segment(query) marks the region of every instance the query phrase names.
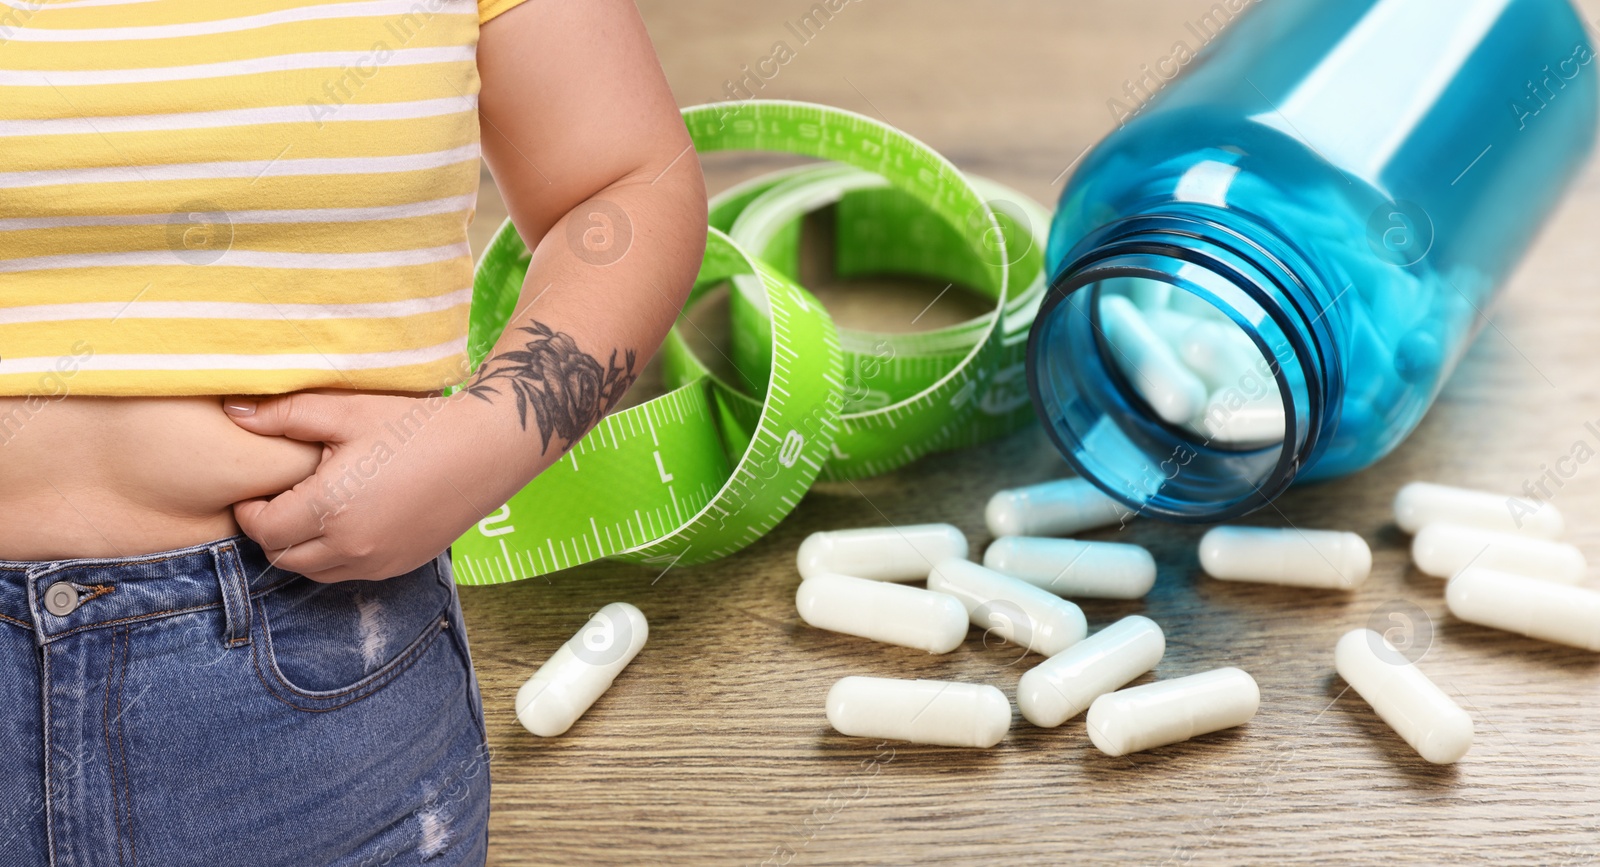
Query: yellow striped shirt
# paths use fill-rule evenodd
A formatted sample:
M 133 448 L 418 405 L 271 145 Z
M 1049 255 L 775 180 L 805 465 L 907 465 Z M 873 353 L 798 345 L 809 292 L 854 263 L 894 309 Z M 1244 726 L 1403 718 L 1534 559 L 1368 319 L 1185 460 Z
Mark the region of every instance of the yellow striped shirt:
M 474 215 L 480 168 L 476 50 L 480 25 L 520 0 L 0 0 L 0 395 L 107 395 L 276 393 L 312 387 L 430 390 L 467 376 L 465 347 L 473 268 L 466 232 Z

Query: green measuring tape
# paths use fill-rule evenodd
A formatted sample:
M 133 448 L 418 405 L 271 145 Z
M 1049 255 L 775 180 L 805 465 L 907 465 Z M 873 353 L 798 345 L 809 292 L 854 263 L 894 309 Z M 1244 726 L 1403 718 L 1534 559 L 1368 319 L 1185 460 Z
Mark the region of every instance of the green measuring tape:
M 851 112 L 805 103 L 754 100 L 735 108 L 720 104 L 684 109 L 684 118 L 697 151 L 752 150 L 798 154 L 833 161 L 767 175 L 724 192 L 711 201 L 707 248 L 689 306 L 727 283 L 733 335 L 729 358 L 741 382 L 721 378 L 692 351 L 679 325 L 660 349 L 666 395 L 609 415 L 562 458 L 451 546 L 456 578 L 462 584 L 500 583 L 546 574 L 602 558 L 656 566 L 693 565 L 726 556 L 760 538 L 786 516 L 818 478 L 846 479 L 887 472 L 933 451 L 969 445 L 1018 428 L 1033 419 L 1022 371 L 1027 330 L 1045 290 L 1043 250 L 1050 215 L 1027 197 L 992 182 L 963 175 L 933 150 L 895 129 Z M 992 313 L 937 331 L 891 334 L 837 328 L 821 304 L 798 283 L 800 226 L 805 214 L 830 204 L 837 208 L 836 271 L 843 276 L 889 273 L 920 275 L 977 290 L 996 304 Z M 475 367 L 498 339 L 519 299 L 531 253 L 507 219 L 479 260 L 468 336 Z

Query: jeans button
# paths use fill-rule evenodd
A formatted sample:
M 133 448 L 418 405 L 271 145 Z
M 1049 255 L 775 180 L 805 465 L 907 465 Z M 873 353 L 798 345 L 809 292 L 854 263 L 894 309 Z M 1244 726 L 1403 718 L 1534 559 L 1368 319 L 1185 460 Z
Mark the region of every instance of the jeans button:
M 65 616 L 73 612 L 79 606 L 79 595 L 77 590 L 71 583 L 63 581 L 51 584 L 45 591 L 45 607 L 52 614 L 58 616 Z

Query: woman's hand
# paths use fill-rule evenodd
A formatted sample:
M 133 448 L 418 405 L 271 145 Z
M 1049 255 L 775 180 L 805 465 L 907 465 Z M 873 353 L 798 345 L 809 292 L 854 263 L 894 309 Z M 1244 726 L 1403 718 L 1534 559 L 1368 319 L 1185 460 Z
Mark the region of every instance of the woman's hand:
M 314 474 L 275 497 L 244 500 L 234 505 L 234 515 L 243 532 L 262 546 L 276 566 L 323 582 L 394 577 L 426 563 L 517 490 L 536 469 L 531 463 L 526 440 L 515 435 L 504 414 L 463 393 L 447 397 L 416 398 L 376 395 L 303 392 L 267 398 L 229 398 L 223 405 L 238 426 L 255 433 L 323 444 L 322 459 Z

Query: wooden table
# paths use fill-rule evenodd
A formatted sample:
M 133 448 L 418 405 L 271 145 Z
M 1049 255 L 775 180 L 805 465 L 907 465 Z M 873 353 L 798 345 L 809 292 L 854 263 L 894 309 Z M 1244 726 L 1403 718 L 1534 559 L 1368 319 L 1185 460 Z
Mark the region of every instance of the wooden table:
M 1139 521 L 1115 537 L 1149 547 L 1161 566 L 1158 587 L 1141 602 L 1084 602 L 1092 630 L 1133 612 L 1151 616 L 1168 631 L 1168 653 L 1153 676 L 1167 678 L 1230 664 L 1249 670 L 1262 686 L 1262 711 L 1246 727 L 1115 760 L 1092 748 L 1080 720 L 1049 731 L 1017 719 L 1007 739 L 988 752 L 879 743 L 838 736 L 826 723 L 822 701 L 833 680 L 850 673 L 992 682 L 1012 696 L 1018 675 L 1039 660 L 977 639 L 946 657 L 873 644 L 797 624 L 793 552 L 807 533 L 826 528 L 945 521 L 961 526 L 979 552 L 989 540 L 981 509 L 992 491 L 1068 473 L 1037 428 L 965 453 L 934 456 L 884 478 L 819 486 L 776 531 L 741 553 L 714 564 L 664 574 L 609 562 L 510 585 L 461 589 L 493 746 L 492 864 L 748 864 L 1404 862 L 1512 861 L 1587 864 L 1600 855 L 1600 676 L 1596 656 L 1460 623 L 1445 611 L 1441 582 L 1415 571 L 1389 509 L 1399 485 L 1420 478 L 1514 493 L 1590 434 L 1584 423 L 1600 419 L 1597 354 L 1600 177 L 1590 170 L 1561 208 L 1428 417 L 1403 447 L 1359 477 L 1293 490 L 1252 522 L 1356 530 L 1373 544 L 1374 575 L 1357 593 L 1315 592 L 1217 582 L 1200 575 L 1194 548 L 1201 530 Z M 708 102 L 783 39 L 795 52 L 762 95 L 823 102 L 882 117 L 940 150 L 962 168 L 1008 183 L 1052 206 L 1068 164 L 1113 126 L 1107 102 L 1211 6 L 1204 0 L 1109 0 L 991 4 L 897 0 L 846 4 L 802 45 L 789 28 L 808 4 L 646 0 L 643 11 L 681 104 Z M 1332 670 L 1336 637 L 1406 604 L 1422 611 L 1418 636 L 1432 644 L 1420 666 L 1469 710 L 1478 728 L 1473 750 L 1455 767 L 1421 761 Z M 564 737 L 542 741 L 522 731 L 511 710 L 516 687 L 603 603 L 630 600 L 651 618 L 650 643 L 604 698 Z M 1600 460 L 1583 465 L 1556 495 L 1573 541 L 1600 562 Z M 826 296 L 841 318 L 854 324 L 903 319 L 874 312 L 928 302 L 931 291 L 899 292 Z M 773 164 L 771 160 L 720 156 L 707 164 L 713 190 Z M 505 215 L 487 177 L 475 234 L 478 250 Z M 958 319 L 960 302 L 947 297 L 935 309 Z M 1600 22 L 1600 0 L 1584 0 L 1586 19 Z

